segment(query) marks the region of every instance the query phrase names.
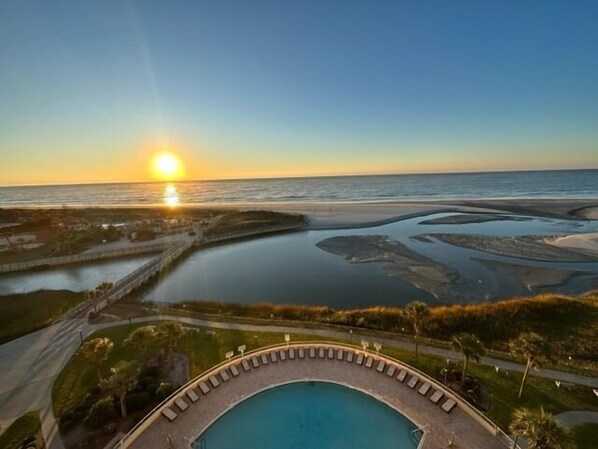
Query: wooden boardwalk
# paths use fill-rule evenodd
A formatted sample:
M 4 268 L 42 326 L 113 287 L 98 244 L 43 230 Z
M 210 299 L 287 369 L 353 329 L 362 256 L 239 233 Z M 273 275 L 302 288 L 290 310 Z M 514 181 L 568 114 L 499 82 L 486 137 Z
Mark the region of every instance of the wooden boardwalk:
M 117 281 L 111 290 L 96 302 L 95 309 L 99 311 L 122 298 L 143 285 L 150 279 L 167 268 L 169 264 L 189 251 L 195 246 L 203 246 L 235 240 L 297 230 L 301 229 L 304 225 L 285 225 L 281 226 L 273 226 L 234 233 L 230 233 L 208 238 L 200 237 L 168 245 L 167 249 L 145 264 Z M 59 319 L 64 319 L 85 316 L 94 308 L 94 304 L 88 301 L 72 309 Z

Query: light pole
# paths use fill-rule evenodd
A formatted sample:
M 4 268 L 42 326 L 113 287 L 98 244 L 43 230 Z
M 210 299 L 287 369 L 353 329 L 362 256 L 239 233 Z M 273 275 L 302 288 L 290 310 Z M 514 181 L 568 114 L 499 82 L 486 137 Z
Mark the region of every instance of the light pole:
M 447 358 L 446 360 L 447 364 L 446 368 L 443 369 L 444 373 L 444 384 L 446 387 L 447 383 L 447 378 L 449 370 L 450 364 L 450 359 Z
M 230 351 L 226 353 L 225 356 L 228 362 L 230 362 L 230 361 L 234 355 L 234 351 Z
M 287 348 L 290 344 L 291 337 L 290 334 L 285 334 L 285 341 L 287 344 Z
M 364 351 L 366 351 L 369 346 L 369 342 L 365 341 L 366 340 L 361 340 L 361 345 Z
M 246 349 L 246 345 L 242 345 L 237 348 L 237 349 L 241 354 L 241 359 L 244 355 L 244 353 Z
M 83 342 L 82 329 L 80 326 L 78 329 L 78 332 L 80 340 L 80 344 L 84 343 Z
M 374 347 L 377 353 L 377 355 L 379 355 L 381 348 L 382 350 L 382 345 L 378 343 L 374 343 Z
M 519 435 L 517 434 L 515 434 L 515 438 L 513 442 L 513 446 L 512 449 L 517 449 L 517 443 Z
M 352 343 L 352 338 L 353 330 L 351 329 L 349 329 L 349 343 Z

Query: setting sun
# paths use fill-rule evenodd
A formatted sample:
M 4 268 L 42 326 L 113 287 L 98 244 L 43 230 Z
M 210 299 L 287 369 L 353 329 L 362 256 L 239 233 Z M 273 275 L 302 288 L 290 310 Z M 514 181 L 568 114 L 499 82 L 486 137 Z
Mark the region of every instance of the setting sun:
M 156 177 L 170 180 L 182 177 L 183 171 L 181 162 L 179 158 L 171 153 L 163 152 L 154 157 L 153 162 L 153 170 Z

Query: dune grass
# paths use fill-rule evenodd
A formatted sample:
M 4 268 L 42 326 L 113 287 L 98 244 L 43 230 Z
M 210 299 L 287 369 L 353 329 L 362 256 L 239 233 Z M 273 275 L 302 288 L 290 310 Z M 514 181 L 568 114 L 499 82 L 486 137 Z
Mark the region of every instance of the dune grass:
M 47 291 L 43 290 L 31 293 L 0 296 L 0 344 L 27 334 L 49 325 L 67 311 L 82 302 L 84 298 L 82 293 L 77 293 L 66 290 L 54 291 Z
M 530 297 L 515 298 L 491 303 L 430 307 L 430 318 L 424 329 L 423 336 L 439 341 L 449 341 L 453 335 L 462 332 L 474 333 L 483 341 L 487 348 L 495 351 L 508 352 L 508 342 L 522 332 L 532 331 L 544 336 L 549 346 L 552 358 L 547 365 L 569 370 L 576 369 L 586 374 L 598 372 L 598 292 L 590 292 L 578 297 L 547 294 Z M 297 323 L 334 325 L 403 334 L 411 332 L 411 327 L 402 314 L 402 309 L 397 307 L 373 307 L 336 310 L 329 307 L 263 303 L 259 304 L 243 304 L 203 301 L 189 301 L 181 304 L 169 304 L 163 313 L 174 310 L 182 314 L 212 315 L 228 319 L 235 318 L 246 318 L 273 321 L 283 321 L 287 324 Z M 124 299 L 120 304 L 139 304 L 139 299 L 132 295 Z
M 235 211 L 227 213 L 209 225 L 203 233 L 207 236 L 215 236 L 223 234 L 245 231 L 280 225 L 292 225 L 294 224 L 301 225 L 305 223 L 305 217 L 301 215 L 268 211 Z
M 37 435 L 41 428 L 41 423 L 38 411 L 33 411 L 25 414 L 13 422 L 0 436 L 0 448 L 5 449 L 18 449 L 26 438 Z

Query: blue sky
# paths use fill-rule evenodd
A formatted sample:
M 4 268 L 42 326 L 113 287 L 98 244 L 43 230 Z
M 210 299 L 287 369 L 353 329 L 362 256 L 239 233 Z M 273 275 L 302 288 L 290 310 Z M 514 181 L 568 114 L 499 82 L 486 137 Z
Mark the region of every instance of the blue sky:
M 598 167 L 598 2 L 510 1 L 400 1 L 385 2 L 319 1 L 284 2 L 240 1 L 2 1 L 0 9 L 0 184 L 140 180 L 152 177 L 148 169 L 152 154 L 165 148 L 182 158 L 189 179 L 327 174 L 425 172 Z

